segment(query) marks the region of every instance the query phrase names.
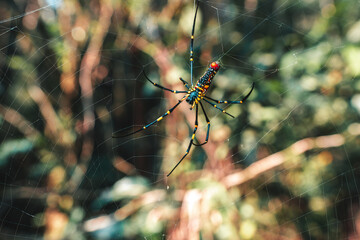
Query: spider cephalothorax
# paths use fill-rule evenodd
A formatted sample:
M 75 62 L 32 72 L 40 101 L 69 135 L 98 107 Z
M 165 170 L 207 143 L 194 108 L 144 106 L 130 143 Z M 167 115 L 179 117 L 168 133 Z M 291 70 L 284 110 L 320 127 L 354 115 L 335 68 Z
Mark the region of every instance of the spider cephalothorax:
M 180 80 L 188 90 L 183 90 L 179 91 L 170 89 L 156 83 L 149 79 L 144 71 L 144 74 L 147 80 L 157 87 L 163 90 L 169 91 L 176 94 L 181 93 L 185 94 L 178 102 L 178 103 L 161 116 L 155 120 L 133 132 L 122 134 L 125 131 L 121 131 L 113 135 L 113 137 L 123 137 L 131 135 L 146 129 L 151 126 L 160 121 L 165 117 L 171 114 L 174 109 L 176 108 L 185 100 L 191 105 L 191 109 L 195 108 L 195 124 L 192 136 L 188 147 L 186 152 L 180 160 L 170 172 L 167 176 L 169 176 L 187 155 L 190 150 L 192 145 L 199 146 L 206 144 L 208 142 L 210 129 L 210 121 L 206 113 L 203 105 L 202 100 L 209 104 L 213 107 L 232 117 L 235 117 L 216 105 L 216 103 L 221 104 L 223 103 L 228 104 L 240 104 L 245 102 L 252 92 L 254 88 L 254 84 L 249 92 L 242 100 L 238 101 L 217 100 L 205 95 L 213 79 L 217 72 L 221 68 L 219 62 L 217 61 L 211 63 L 206 71 L 200 79 L 193 85 L 193 65 L 194 57 L 193 59 L 194 50 L 193 52 L 194 35 L 196 18 L 199 5 L 199 1 L 197 1 L 197 5 L 193 22 L 192 33 L 190 41 L 190 69 L 191 85 L 186 81 L 180 77 Z M 198 105 L 200 105 L 205 117 L 207 124 L 207 131 L 205 141 L 202 143 L 194 143 L 195 135 L 198 128 Z

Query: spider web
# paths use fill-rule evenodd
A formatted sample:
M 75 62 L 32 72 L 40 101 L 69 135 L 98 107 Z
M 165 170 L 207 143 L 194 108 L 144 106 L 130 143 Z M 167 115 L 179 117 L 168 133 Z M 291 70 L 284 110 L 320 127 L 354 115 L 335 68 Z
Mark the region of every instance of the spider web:
M 358 157 L 360 97 L 359 68 L 360 50 L 358 46 L 360 37 L 358 1 L 256 1 L 201 1 L 196 24 L 194 48 L 194 80 L 198 79 L 212 61 L 220 61 L 221 68 L 215 77 L 207 95 L 219 100 L 241 100 L 255 82 L 255 88 L 246 103 L 238 105 L 221 105 L 234 119 L 204 103 L 211 125 L 209 142 L 201 147 L 193 146 L 188 156 L 170 176 L 165 177 L 186 152 L 194 126 L 195 114 L 185 101 L 160 122 L 145 131 L 125 138 L 112 139 L 113 132 L 138 128 L 156 119 L 177 103 L 183 95 L 162 91 L 145 80 L 144 72 L 155 82 L 172 89 L 185 90 L 179 76 L 190 83 L 189 42 L 195 7 L 194 2 L 172 1 L 33 1 L 0 1 L 2 15 L 0 22 L 1 57 L 0 114 L 1 124 L 0 167 L 1 175 L 0 239 L 196 239 L 357 239 L 359 235 L 359 170 Z M 207 127 L 204 115 L 199 108 L 199 128 L 196 135 L 196 141 L 204 142 Z

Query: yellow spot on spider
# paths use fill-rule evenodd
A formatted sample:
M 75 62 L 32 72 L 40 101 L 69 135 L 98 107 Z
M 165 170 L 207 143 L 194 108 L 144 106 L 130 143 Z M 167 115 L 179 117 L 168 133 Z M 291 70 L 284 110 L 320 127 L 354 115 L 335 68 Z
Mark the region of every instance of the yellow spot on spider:
M 243 101 L 240 101 L 240 103 L 243 103 Z
M 225 113 L 225 110 L 221 111 L 224 113 Z
M 175 93 L 176 93 L 176 90 L 172 91 Z
M 166 114 L 170 114 L 170 111 L 167 111 Z
M 194 133 L 192 136 L 192 139 L 194 139 L 195 135 Z
M 163 119 L 163 117 L 160 117 L 156 120 L 159 121 Z
M 215 109 L 217 106 L 218 105 L 214 105 Z
M 146 126 L 144 126 L 143 129 L 146 129 Z
M 193 61 L 193 58 L 190 58 L 190 61 Z
M 210 124 L 210 122 L 207 122 L 207 124 Z
M 191 39 L 194 39 L 194 36 L 192 34 Z

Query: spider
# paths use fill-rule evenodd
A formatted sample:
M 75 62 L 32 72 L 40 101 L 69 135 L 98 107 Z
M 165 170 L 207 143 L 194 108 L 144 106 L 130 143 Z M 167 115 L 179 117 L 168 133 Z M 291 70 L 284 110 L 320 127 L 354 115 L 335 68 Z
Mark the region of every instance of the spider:
M 150 80 L 144 71 L 144 75 L 147 80 L 156 87 L 166 91 L 169 91 L 175 94 L 182 93 L 186 94 L 171 108 L 161 116 L 155 120 L 137 130 L 127 134 L 121 135 L 122 130 L 119 134 L 113 134 L 113 138 L 124 137 L 129 136 L 144 130 L 160 121 L 165 117 L 169 115 L 185 100 L 189 104 L 191 110 L 195 108 L 195 124 L 189 145 L 185 153 L 178 163 L 173 168 L 167 176 L 168 178 L 172 173 L 188 154 L 192 146 L 201 146 L 207 143 L 209 139 L 210 125 L 210 121 L 203 106 L 202 99 L 206 103 L 226 114 L 233 118 L 235 117 L 216 105 L 216 103 L 221 104 L 241 104 L 245 102 L 252 92 L 255 86 L 253 82 L 250 92 L 241 100 L 237 101 L 217 100 L 207 96 L 206 93 L 214 77 L 220 68 L 220 64 L 217 60 L 211 63 L 206 71 L 194 85 L 193 82 L 193 57 L 194 53 L 193 49 L 196 18 L 199 6 L 199 0 L 197 0 L 195 13 L 193 22 L 192 31 L 190 42 L 190 65 L 191 85 L 186 81 L 180 77 L 179 79 L 187 89 L 186 91 L 173 90 L 165 87 Z M 194 139 L 198 128 L 198 105 L 200 105 L 205 117 L 207 124 L 207 131 L 205 141 L 202 143 L 194 143 Z

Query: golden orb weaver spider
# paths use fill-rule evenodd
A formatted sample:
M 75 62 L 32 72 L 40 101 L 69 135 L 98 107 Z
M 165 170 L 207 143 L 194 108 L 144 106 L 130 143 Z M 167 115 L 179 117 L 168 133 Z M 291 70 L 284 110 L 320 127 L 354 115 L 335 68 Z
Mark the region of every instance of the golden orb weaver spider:
M 213 79 L 217 72 L 220 68 L 220 64 L 216 61 L 211 63 L 206 71 L 199 79 L 194 86 L 193 83 L 193 58 L 194 50 L 193 52 L 194 36 L 196 18 L 199 6 L 199 0 L 197 0 L 195 13 L 193 23 L 191 36 L 190 43 L 190 65 L 191 83 L 191 87 L 185 80 L 180 77 L 180 80 L 184 85 L 187 89 L 187 91 L 183 91 L 173 90 L 165 87 L 150 80 L 144 72 L 144 76 L 150 83 L 159 88 L 163 90 L 169 91 L 175 94 L 181 93 L 185 93 L 185 96 L 178 101 L 178 103 L 157 119 L 135 131 L 122 135 L 121 134 L 124 131 L 119 131 L 121 133 L 113 134 L 113 138 L 116 138 L 129 136 L 144 130 L 148 128 L 156 123 L 160 121 L 165 117 L 171 114 L 174 109 L 176 108 L 185 100 L 191 105 L 191 109 L 195 108 L 195 124 L 192 136 L 188 147 L 186 152 L 180 160 L 170 172 L 167 176 L 169 176 L 176 168 L 188 154 L 192 146 L 201 146 L 207 143 L 209 139 L 210 126 L 210 121 L 206 113 L 203 105 L 201 101 L 202 100 L 209 104 L 213 107 L 230 116 L 234 118 L 234 116 L 228 113 L 224 110 L 216 105 L 216 103 L 221 104 L 223 103 L 228 104 L 241 104 L 245 102 L 252 92 L 254 88 L 254 83 L 253 83 L 250 91 L 242 100 L 238 101 L 217 100 L 205 95 Z M 205 141 L 202 143 L 194 143 L 194 139 L 198 128 L 198 105 L 200 105 L 205 117 L 207 124 L 207 131 Z

